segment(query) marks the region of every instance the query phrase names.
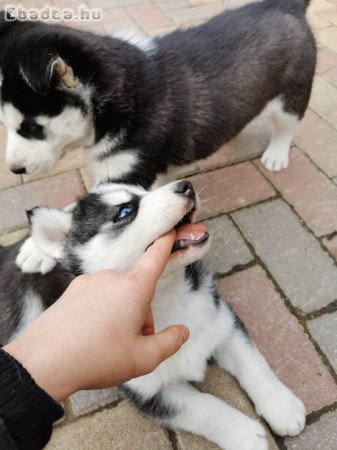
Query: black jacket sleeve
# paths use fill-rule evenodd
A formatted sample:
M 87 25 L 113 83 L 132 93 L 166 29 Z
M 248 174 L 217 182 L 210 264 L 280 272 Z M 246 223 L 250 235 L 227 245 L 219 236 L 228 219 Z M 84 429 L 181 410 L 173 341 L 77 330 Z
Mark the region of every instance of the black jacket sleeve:
M 59 404 L 54 401 L 51 397 L 36 384 L 30 375 L 20 363 L 4 351 L 0 349 L 0 450 L 22 449 L 27 450 L 40 450 L 46 445 L 50 438 L 52 431 L 52 424 L 63 416 L 64 411 Z

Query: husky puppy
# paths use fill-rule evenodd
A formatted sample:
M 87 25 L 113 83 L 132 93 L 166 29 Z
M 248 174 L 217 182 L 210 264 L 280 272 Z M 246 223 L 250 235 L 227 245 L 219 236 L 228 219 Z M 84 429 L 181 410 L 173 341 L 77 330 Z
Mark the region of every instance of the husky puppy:
M 59 265 L 47 276 L 24 274 L 17 269 L 14 262 L 18 246 L 1 250 L 0 340 L 4 343 L 16 336 L 32 319 L 57 298 L 75 276 L 84 273 L 90 274 L 106 268 L 113 268 L 122 272 L 130 270 L 137 262 L 148 246 L 161 235 L 174 228 L 178 231 L 171 259 L 157 285 L 152 306 L 156 330 L 160 330 L 175 323 L 184 323 L 190 328 L 190 340 L 176 353 L 150 374 L 130 381 L 121 386 L 124 392 L 140 411 L 166 426 L 179 428 L 199 434 L 226 450 L 268 450 L 265 432 L 261 425 L 212 395 L 199 392 L 190 382 L 203 380 L 208 361 L 212 356 L 218 365 L 235 376 L 254 403 L 257 411 L 278 435 L 296 435 L 303 429 L 305 422 L 305 409 L 303 403 L 284 385 L 279 381 L 249 336 L 242 323 L 229 306 L 218 296 L 212 277 L 199 261 L 209 249 L 208 235 L 203 224 L 194 224 L 198 200 L 190 182 L 179 181 L 149 192 L 139 187 L 116 184 L 102 184 L 82 199 L 68 212 L 46 207 L 34 208 L 29 214 L 32 235 L 42 251 L 59 261 Z
M 256 116 L 263 112 L 271 119 L 274 132 L 270 143 L 261 160 L 269 170 L 280 170 L 288 166 L 288 155 L 292 137 L 307 107 L 312 85 L 316 58 L 315 41 L 304 14 L 310 0 L 266 0 L 226 12 L 197 27 L 176 31 L 156 39 L 125 40 L 38 22 L 5 21 L 7 15 L 3 12 L 0 24 L 1 73 L 2 77 L 0 118 L 8 129 L 7 162 L 13 173 L 36 173 L 51 169 L 67 147 L 81 145 L 86 146 L 88 160 L 98 182 L 107 179 L 150 187 L 159 174 L 171 173 L 173 168 L 208 156 L 234 137 Z

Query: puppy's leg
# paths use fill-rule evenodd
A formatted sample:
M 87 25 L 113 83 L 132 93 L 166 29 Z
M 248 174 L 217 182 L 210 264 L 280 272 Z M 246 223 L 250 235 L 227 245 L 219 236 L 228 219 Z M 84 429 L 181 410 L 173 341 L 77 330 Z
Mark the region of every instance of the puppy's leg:
M 271 171 L 279 171 L 288 167 L 289 161 L 289 151 L 294 134 L 299 124 L 300 120 L 299 115 L 285 111 L 285 105 L 283 99 L 275 99 L 266 107 L 269 112 L 269 117 L 272 123 L 273 131 L 270 143 L 268 147 L 263 154 L 261 160 L 264 166 Z
M 213 396 L 199 391 L 186 382 L 178 382 L 165 387 L 159 392 L 151 397 L 145 397 L 140 394 L 140 390 L 136 389 L 122 388 L 128 397 L 138 408 L 142 412 L 150 416 L 165 426 L 178 428 L 201 435 L 226 450 L 268 450 L 265 431 L 260 424 Z M 141 388 L 142 392 L 147 390 Z
M 228 315 L 232 315 L 232 319 L 234 323 L 232 330 L 221 346 L 216 349 L 215 356 L 216 361 L 220 367 L 229 371 L 232 375 L 236 377 L 242 387 L 247 393 L 254 403 L 258 414 L 262 416 L 268 423 L 275 433 L 281 436 L 289 435 L 294 436 L 300 433 L 303 429 L 305 425 L 305 408 L 301 400 L 294 395 L 276 376 L 249 336 L 241 322 L 228 307 L 224 304 L 224 320 L 228 320 Z
M 19 269 L 24 273 L 40 273 L 44 275 L 48 273 L 53 270 L 57 263 L 57 260 L 45 254 L 41 251 L 32 237 L 28 237 L 23 243 L 16 258 L 15 262 Z M 73 203 L 64 208 L 64 211 L 72 211 L 77 204 Z

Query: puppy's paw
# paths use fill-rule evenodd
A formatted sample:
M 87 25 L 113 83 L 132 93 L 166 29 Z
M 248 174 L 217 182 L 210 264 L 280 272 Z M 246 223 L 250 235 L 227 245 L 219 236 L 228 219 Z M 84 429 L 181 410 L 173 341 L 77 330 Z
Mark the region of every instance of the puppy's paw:
M 264 401 L 257 405 L 256 408 L 257 413 L 265 419 L 276 434 L 280 436 L 296 436 L 305 428 L 306 411 L 303 402 L 296 396 L 285 386 L 280 381 L 276 386 L 265 391 Z
M 20 249 L 16 259 L 16 265 L 20 268 L 23 273 L 38 273 L 45 274 L 49 272 L 54 268 L 57 263 L 57 261 L 42 253 L 36 245 L 34 240 L 30 236 L 23 244 Z
M 268 450 L 268 444 L 266 438 L 266 432 L 262 425 L 241 413 L 237 412 L 238 414 L 235 420 L 227 430 L 227 438 L 223 448 L 227 450 Z
M 286 151 L 271 149 L 267 149 L 263 154 L 261 158 L 261 161 L 267 170 L 272 171 L 279 171 L 288 167 L 289 163 L 289 154 L 288 150 Z

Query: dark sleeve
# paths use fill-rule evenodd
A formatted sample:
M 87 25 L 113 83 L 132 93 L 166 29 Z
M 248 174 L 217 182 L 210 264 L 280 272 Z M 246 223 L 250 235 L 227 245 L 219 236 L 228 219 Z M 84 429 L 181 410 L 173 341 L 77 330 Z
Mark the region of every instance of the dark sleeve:
M 36 384 L 30 375 L 18 361 L 1 349 L 0 350 L 0 450 L 11 450 L 13 449 L 36 450 L 42 449 L 49 441 L 52 431 L 52 424 L 63 416 L 64 412 L 60 405 L 54 401 L 51 397 Z

